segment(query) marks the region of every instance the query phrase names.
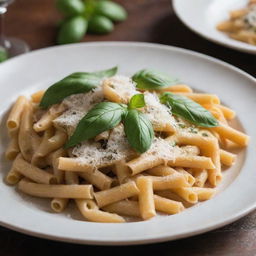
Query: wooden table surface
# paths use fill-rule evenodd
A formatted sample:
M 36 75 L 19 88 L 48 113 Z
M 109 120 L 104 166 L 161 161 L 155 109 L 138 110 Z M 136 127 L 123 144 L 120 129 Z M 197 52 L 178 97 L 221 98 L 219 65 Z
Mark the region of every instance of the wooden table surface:
M 12 231 L 4 228 L 0 228 L 0 255 L 8 255 L 20 256 L 34 254 L 38 256 L 59 253 L 63 255 L 88 255 L 94 253 L 94 255 L 101 255 L 123 253 L 124 251 L 138 255 L 148 254 L 152 253 L 159 255 L 188 255 L 192 256 L 229 255 L 236 256 L 240 255 L 247 256 L 256 255 L 256 212 L 254 212 L 236 222 L 223 228 L 194 237 L 176 241 L 150 245 L 123 247 L 108 247 L 77 245 L 51 241 L 35 238 Z M 193 50 L 199 52 L 221 59 L 238 67 L 251 74 L 256 77 L 256 57 L 219 46 L 204 39 L 195 34 L 185 27 L 175 15 L 171 6 L 170 0 L 119 0 L 127 9 L 129 13 L 129 18 L 124 22 L 117 25 L 114 32 L 108 35 L 100 36 L 87 35 L 83 41 L 136 41 L 151 42 L 172 45 Z M 56 30 L 56 24 L 60 17 L 55 9 L 53 0 L 18 0 L 10 7 L 6 17 L 6 30 L 8 35 L 18 37 L 26 40 L 33 50 L 40 48 L 47 47 L 55 44 Z

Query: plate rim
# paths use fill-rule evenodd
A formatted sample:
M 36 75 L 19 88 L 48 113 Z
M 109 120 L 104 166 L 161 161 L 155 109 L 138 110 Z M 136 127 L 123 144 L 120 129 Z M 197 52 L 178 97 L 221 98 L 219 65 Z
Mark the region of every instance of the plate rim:
M 245 48 L 239 45 L 232 44 L 226 43 L 219 39 L 217 39 L 213 36 L 203 33 L 202 33 L 197 29 L 189 23 L 186 20 L 183 15 L 182 16 L 178 9 L 178 1 L 181 1 L 179 0 L 172 0 L 172 4 L 174 12 L 179 19 L 185 26 L 196 34 L 209 41 L 214 42 L 214 43 L 231 49 L 250 54 L 256 55 L 256 47 L 255 45 L 255 49 L 247 48 Z
M 101 241 L 103 240 L 98 241 L 79 238 L 68 238 L 60 235 L 58 236 L 47 233 L 41 233 L 37 231 L 33 231 L 19 226 L 4 222 L 0 220 L 0 225 L 9 229 L 23 233 L 29 235 L 51 240 L 81 244 L 104 245 L 130 245 L 143 244 L 156 243 L 175 240 L 196 235 L 219 228 L 223 226 L 233 222 L 238 219 L 244 216 L 252 211 L 256 208 L 256 202 L 250 205 L 246 208 L 241 209 L 241 210 L 230 217 L 223 220 L 219 221 L 214 225 L 209 224 L 204 226 L 203 228 L 198 228 L 197 230 L 183 233 L 175 236 L 174 238 L 170 236 L 163 235 L 156 238 L 145 238 L 142 240 L 132 240 L 132 239 L 124 241 Z M 109 42 L 100 42 L 80 43 L 61 46 L 54 46 L 41 49 L 33 51 L 24 55 L 18 56 L 12 59 L 5 62 L 0 65 L 0 69 L 4 65 L 10 65 L 18 59 L 33 55 L 39 52 L 43 52 L 53 48 L 71 48 L 84 45 L 85 47 L 90 46 L 100 46 L 105 45 L 109 46 L 140 47 L 152 48 L 161 50 L 162 49 L 169 50 L 182 53 L 187 54 L 198 57 L 203 60 L 208 61 L 212 63 L 221 65 L 236 72 L 250 80 L 256 84 L 256 78 L 242 70 L 230 64 L 216 58 L 200 53 L 190 50 L 177 47 L 151 43 L 137 42 L 118 42 L 113 41 Z

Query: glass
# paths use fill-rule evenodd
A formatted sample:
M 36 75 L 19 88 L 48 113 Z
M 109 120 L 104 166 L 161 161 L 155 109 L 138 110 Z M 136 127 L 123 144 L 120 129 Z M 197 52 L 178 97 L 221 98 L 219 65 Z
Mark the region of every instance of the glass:
M 29 51 L 29 46 L 23 41 L 19 39 L 11 37 L 6 37 L 4 31 L 4 14 L 6 13 L 7 9 L 7 7 L 15 0 L 0 0 L 0 50 L 4 51 L 4 49 L 7 53 L 8 57 L 12 57 L 20 54 L 25 53 Z

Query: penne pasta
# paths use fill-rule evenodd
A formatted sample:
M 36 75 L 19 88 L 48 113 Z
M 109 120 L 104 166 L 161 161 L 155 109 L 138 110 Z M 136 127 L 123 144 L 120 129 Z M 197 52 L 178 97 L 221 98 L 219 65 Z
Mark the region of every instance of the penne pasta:
M 176 168 L 176 169 L 179 173 L 183 174 L 185 178 L 190 185 L 191 186 L 193 186 L 195 182 L 195 178 L 188 172 L 182 168 Z
M 110 189 L 113 181 L 114 180 L 103 173 L 96 169 L 94 172 L 90 173 L 83 172 L 79 172 L 79 176 L 81 177 L 96 187 L 101 190 L 105 190 Z
M 55 184 L 57 183 L 57 179 L 51 174 L 29 163 L 22 158 L 21 154 L 19 154 L 13 163 L 13 167 L 17 172 L 35 182 L 45 184 Z
M 17 172 L 13 166 L 7 174 L 5 178 L 5 182 L 9 185 L 14 185 L 18 183 L 22 178 L 23 177 L 21 173 Z
M 51 132 L 47 134 L 47 132 L 48 130 L 45 131 L 46 137 L 45 135 L 38 149 L 35 154 L 35 155 L 39 157 L 43 157 L 50 153 L 51 152 L 56 150 L 63 146 L 65 144 L 67 137 L 66 133 L 63 132 L 59 130 L 58 129 L 54 135 Z
M 48 155 L 48 157 L 46 159 L 47 163 L 53 167 L 53 173 L 54 175 L 57 179 L 58 183 L 62 183 L 64 180 L 64 171 L 59 169 L 58 166 L 58 161 L 59 157 L 65 156 L 66 155 L 66 151 L 62 148 L 61 148 L 57 150 Z
M 194 186 L 199 187 L 203 187 L 205 184 L 208 178 L 208 174 L 207 170 L 203 169 L 194 169 L 193 172 L 195 180 Z
M 125 183 L 125 181 L 129 178 L 130 174 L 128 166 L 126 164 L 125 160 L 122 160 L 116 163 L 114 168 L 116 172 L 117 178 L 120 184 Z
M 58 185 L 40 184 L 34 183 L 29 181 L 25 179 L 23 179 L 19 181 L 18 185 L 18 189 L 24 193 L 33 196 L 37 197 L 50 198 L 72 198 L 77 199 L 92 199 L 93 197 L 93 189 L 92 185 Z
M 32 117 L 32 110 L 33 112 L 32 106 L 29 102 L 25 107 L 23 111 L 20 127 L 18 137 L 18 142 L 21 153 L 24 159 L 28 161 L 31 161 L 32 157 L 40 142 L 40 138 L 39 137 L 34 131 L 32 127 L 33 122 Z
M 190 190 L 196 193 L 198 197 L 198 200 L 201 201 L 208 200 L 210 199 L 215 195 L 216 191 L 215 189 L 209 188 L 192 187 L 191 189 L 190 187 Z
M 34 93 L 31 95 L 31 99 L 33 103 L 40 103 L 40 102 L 44 95 L 45 91 L 43 90 L 39 90 L 41 91 L 38 91 Z
M 153 185 L 153 189 L 156 190 L 163 190 L 175 188 L 184 187 L 190 186 L 183 174 L 177 173 L 172 174 L 167 176 L 160 177 L 150 176 L 151 180 L 152 178 Z
M 49 109 L 41 118 L 40 120 L 33 125 L 34 130 L 37 132 L 41 132 L 46 130 L 52 127 L 52 121 L 56 118 L 62 113 L 65 111 L 65 108 L 63 104 L 57 105 L 59 104 L 55 105 L 54 105 L 51 107 Z
M 177 84 L 179 85 L 174 85 L 167 87 L 164 88 L 159 91 L 164 92 L 171 92 L 186 93 L 191 93 L 193 92 L 191 88 L 188 86 L 184 84 Z
M 141 155 L 141 156 L 130 161 L 126 164 L 128 167 L 131 175 L 135 175 L 146 170 L 154 167 L 164 163 L 164 160 L 159 158 L 158 156 L 152 155 Z
M 214 169 L 215 167 L 211 159 L 212 158 L 201 156 L 178 156 L 180 157 L 176 157 L 175 160 L 171 160 L 167 162 L 168 165 L 172 167 L 182 167 L 191 168 L 210 169 Z
M 15 103 L 14 104 L 8 117 L 6 124 L 8 131 L 9 134 L 12 134 L 18 130 L 20 126 L 22 114 L 24 110 L 26 107 L 28 101 L 25 96 L 19 96 Z
M 82 162 L 76 159 L 65 157 L 59 157 L 58 160 L 58 169 L 66 171 L 83 172 L 92 173 L 95 169 L 94 167 L 86 164 L 80 163 Z
M 236 157 L 237 156 L 229 152 L 222 149 L 220 149 L 220 160 L 222 164 L 228 166 L 232 166 L 234 164 Z
M 135 182 L 134 181 L 130 181 L 130 182 L 115 187 L 110 189 L 94 193 L 95 198 L 97 203 L 100 208 L 109 204 L 111 204 L 122 200 L 133 196 L 138 194 L 139 193 L 139 189 L 137 187 Z
M 156 210 L 162 212 L 169 214 L 175 214 L 179 213 L 185 209 L 182 203 L 172 200 L 156 195 L 154 195 L 154 201 Z
M 121 200 L 123 201 L 119 201 L 112 204 L 110 204 L 102 208 L 105 211 L 118 214 L 121 215 L 137 217 L 141 217 L 140 209 L 139 208 L 139 204 L 137 201 L 127 200 Z
M 192 204 L 194 204 L 198 202 L 198 193 L 191 188 L 192 187 L 179 187 L 181 188 L 176 188 L 171 190 L 186 201 Z
M 216 95 L 210 94 L 191 93 L 176 93 L 184 96 L 185 96 L 200 104 L 220 104 L 220 100 Z
M 79 210 L 84 217 L 88 220 L 96 222 L 115 223 L 121 223 L 125 222 L 125 219 L 122 217 L 116 214 L 105 212 L 98 209 L 97 208 L 95 204 L 92 200 L 88 200 L 84 199 L 85 200 L 77 199 L 75 200 L 76 204 Z
M 229 126 L 222 124 L 221 125 L 216 127 L 210 128 L 210 130 L 216 131 L 218 134 L 231 141 L 237 144 L 242 147 L 247 146 L 249 141 L 249 137 L 245 134 Z
M 18 137 L 16 136 L 12 136 L 10 141 L 7 147 L 5 154 L 5 158 L 8 160 L 14 160 L 16 157 L 20 152 L 20 150 L 18 142 Z
M 69 199 L 68 201 L 68 198 L 55 198 L 51 200 L 51 209 L 56 212 L 59 213 L 63 211 L 66 207 L 68 203 Z
M 137 186 L 140 192 L 138 196 L 139 201 L 139 205 L 140 211 L 142 218 L 146 220 L 151 218 L 156 215 L 155 207 L 154 203 L 153 186 L 152 179 L 151 179 L 148 177 L 140 176 L 136 181 Z

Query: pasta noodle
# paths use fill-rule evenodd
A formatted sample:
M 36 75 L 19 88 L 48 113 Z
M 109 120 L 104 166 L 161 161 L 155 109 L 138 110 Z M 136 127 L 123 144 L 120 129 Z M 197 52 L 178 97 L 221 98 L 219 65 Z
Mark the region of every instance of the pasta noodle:
M 10 134 L 18 130 L 19 128 L 22 114 L 26 106 L 27 102 L 27 101 L 26 97 L 23 96 L 19 96 L 14 105 L 9 115 L 6 123 L 9 134 Z
M 18 184 L 18 189 L 24 193 L 25 193 L 32 196 L 41 197 L 52 198 L 54 197 L 59 198 L 92 199 L 93 197 L 93 190 L 92 185 L 56 185 L 40 184 L 31 182 L 25 179 L 22 179 Z
M 13 136 L 10 141 L 6 150 L 5 155 L 6 159 L 9 160 L 14 160 L 18 154 L 19 154 L 20 150 L 18 142 L 18 138 L 17 136 Z
M 154 201 L 156 210 L 169 214 L 175 214 L 180 212 L 184 210 L 184 208 L 183 203 L 172 200 L 156 195 L 154 195 Z
M 19 154 L 13 163 L 13 168 L 18 172 L 24 176 L 28 178 L 33 181 L 44 184 L 53 184 L 57 183 L 57 179 L 51 174 L 45 171 L 40 169 L 25 161 L 20 154 Z
M 156 215 L 155 207 L 154 202 L 153 187 L 152 180 L 148 177 L 147 177 L 142 176 L 138 178 L 136 182 L 138 188 L 140 192 L 138 196 L 139 198 L 139 202 L 140 212 L 143 219 L 149 219 Z
M 99 207 L 102 207 L 112 203 L 117 202 L 124 199 L 131 197 L 138 194 L 140 192 L 139 191 L 135 183 L 136 182 L 131 181 L 129 182 L 115 187 L 110 189 L 94 193 L 94 195 Z

